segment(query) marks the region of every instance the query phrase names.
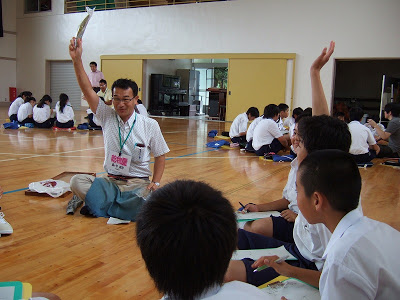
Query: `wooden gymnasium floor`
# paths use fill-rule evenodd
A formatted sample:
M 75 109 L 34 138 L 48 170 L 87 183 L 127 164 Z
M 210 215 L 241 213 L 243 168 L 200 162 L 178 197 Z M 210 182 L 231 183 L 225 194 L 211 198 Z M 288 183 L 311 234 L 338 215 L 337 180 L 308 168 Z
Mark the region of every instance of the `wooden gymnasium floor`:
M 107 218 L 88 218 L 77 213 L 71 217 L 64 214 L 69 197 L 56 199 L 44 197 L 24 196 L 24 190 L 30 182 L 47 179 L 65 171 L 91 172 L 102 173 L 104 152 L 102 134 L 98 131 L 57 132 L 42 129 L 8 130 L 0 128 L 0 183 L 5 192 L 0 204 L 8 222 L 14 227 L 14 234 L 0 237 L 0 281 L 20 281 L 32 283 L 34 291 L 52 292 L 65 299 L 159 299 L 159 295 L 149 277 L 135 242 L 135 224 L 121 225 L 106 225 Z M 274 200 L 280 198 L 290 167 L 289 163 L 277 163 L 261 161 L 252 154 L 242 153 L 238 150 L 215 150 L 205 147 L 208 132 L 214 129 L 220 132 L 229 129 L 230 123 L 156 117 L 171 151 L 168 155 L 162 184 L 178 179 L 192 179 L 204 181 L 221 190 L 236 208 L 239 202 L 258 202 Z M 376 164 L 371 168 L 360 170 L 363 180 L 362 198 L 364 211 L 367 216 L 387 223 L 400 231 L 399 175 L 400 170 Z M 5 121 L 7 108 L 0 108 L 0 119 Z M 84 122 L 83 115 L 79 121 Z

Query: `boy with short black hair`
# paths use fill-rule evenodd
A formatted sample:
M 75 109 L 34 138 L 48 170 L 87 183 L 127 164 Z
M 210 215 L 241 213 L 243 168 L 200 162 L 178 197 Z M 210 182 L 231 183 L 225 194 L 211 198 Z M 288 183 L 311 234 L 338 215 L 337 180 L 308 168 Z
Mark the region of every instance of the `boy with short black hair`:
M 360 123 L 364 115 L 363 109 L 359 107 L 355 107 L 350 109 L 349 113 L 350 117 L 350 122 L 348 125 L 351 135 L 352 139 L 352 143 L 349 152 L 353 157 L 357 163 L 366 163 L 371 161 L 379 153 L 380 149 L 376 143 L 372 133 L 368 128 Z
M 277 105 L 273 104 L 270 104 L 265 107 L 263 119 L 259 123 L 254 130 L 253 139 L 252 145 L 255 151 L 258 156 L 262 156 L 267 153 L 273 152 L 276 153 L 288 146 L 287 140 L 283 136 L 282 132 L 279 130 L 278 126 L 277 121 L 279 117 L 279 109 Z
M 370 119 L 369 118 L 368 123 L 374 128 L 381 139 L 389 141 L 388 145 L 379 144 L 380 151 L 378 157 L 387 157 L 391 158 L 396 157 L 400 157 L 400 117 L 399 119 L 400 111 L 400 103 L 389 103 L 385 105 L 384 111 L 385 117 L 389 122 L 386 131 L 383 131 L 374 120 Z
M 230 129 L 229 133 L 229 137 L 231 138 L 232 143 L 236 143 L 240 144 L 241 143 L 245 144 L 246 142 L 246 135 L 248 122 L 253 120 L 259 117 L 259 112 L 258 108 L 254 107 L 250 107 L 247 111 L 246 113 L 242 113 L 237 116 L 232 123 Z
M 298 204 L 302 213 L 310 224 L 322 223 L 333 233 L 324 253 L 325 263 L 320 279 L 319 284 L 321 299 L 396 299 L 400 292 L 400 262 L 398 258 L 398 249 L 392 245 L 400 245 L 400 233 L 386 224 L 367 218 L 358 209 L 361 187 L 361 178 L 358 168 L 351 155 L 339 150 L 322 150 L 311 153 L 304 159 L 299 168 L 297 185 L 298 189 Z M 277 256 L 259 259 L 254 265 L 268 264 L 283 275 L 290 276 L 292 267 L 285 263 L 278 264 L 274 262 Z
M 142 210 L 137 219 L 137 226 L 136 231 L 137 241 L 147 268 L 159 291 L 165 294 L 163 299 L 251 299 L 262 299 L 266 296 L 261 290 L 242 282 L 232 282 L 222 285 L 224 276 L 233 252 L 236 248 L 237 234 L 236 216 L 230 203 L 221 193 L 205 183 L 186 180 L 180 180 L 168 184 L 152 193 L 149 200 L 143 205 Z
M 280 103 L 278 106 L 279 110 L 279 117 L 277 121 L 276 121 L 278 124 L 278 128 L 282 131 L 286 130 L 285 129 L 283 124 L 283 120 L 287 118 L 288 118 L 289 114 L 289 107 L 288 105 L 284 103 Z

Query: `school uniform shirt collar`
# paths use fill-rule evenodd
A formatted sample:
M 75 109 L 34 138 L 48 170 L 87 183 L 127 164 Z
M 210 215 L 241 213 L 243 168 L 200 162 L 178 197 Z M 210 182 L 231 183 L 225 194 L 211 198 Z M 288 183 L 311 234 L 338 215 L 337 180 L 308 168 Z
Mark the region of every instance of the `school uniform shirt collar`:
M 207 298 L 215 295 L 220 291 L 221 287 L 220 285 L 216 285 L 206 290 L 199 296 L 195 298 L 194 299 L 194 300 L 198 300 Z M 175 299 L 168 296 L 169 295 L 164 295 L 164 297 L 160 299 L 163 300 L 173 300 Z
M 116 114 L 117 116 L 117 118 L 121 127 L 124 127 L 126 124 L 127 123 L 129 126 L 130 129 L 133 125 L 133 121 L 134 122 L 136 117 L 136 113 L 135 110 L 131 116 L 125 124 L 118 114 Z
M 337 240 L 339 240 L 343 235 L 349 228 L 360 220 L 363 216 L 362 212 L 359 209 L 355 208 L 357 209 L 351 211 L 344 216 L 338 224 L 333 233 L 325 250 L 323 255 L 323 259 L 326 260 L 327 256 L 328 255 L 331 248 L 333 247 Z

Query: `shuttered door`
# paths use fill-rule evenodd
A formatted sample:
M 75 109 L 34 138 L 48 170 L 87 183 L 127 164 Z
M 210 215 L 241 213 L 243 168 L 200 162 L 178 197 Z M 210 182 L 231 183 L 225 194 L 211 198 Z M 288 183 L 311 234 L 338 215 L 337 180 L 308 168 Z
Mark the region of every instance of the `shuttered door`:
M 59 94 L 63 93 L 67 94 L 70 102 L 74 110 L 77 111 L 81 110 L 81 91 L 76 79 L 76 78 L 72 62 L 68 61 L 50 61 L 50 95 L 53 100 L 52 106 L 54 109 L 56 101 L 59 101 Z

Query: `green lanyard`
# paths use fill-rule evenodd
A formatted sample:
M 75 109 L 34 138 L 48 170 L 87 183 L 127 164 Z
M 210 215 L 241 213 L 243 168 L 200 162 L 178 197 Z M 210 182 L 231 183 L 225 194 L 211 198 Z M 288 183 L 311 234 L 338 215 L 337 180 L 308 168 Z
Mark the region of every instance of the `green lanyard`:
M 135 118 L 131 128 L 126 138 L 123 142 L 122 144 L 122 138 L 121 134 L 120 125 L 117 117 L 116 117 L 119 130 L 119 139 L 120 149 L 119 156 L 121 156 L 122 151 L 123 147 L 125 144 L 136 122 L 136 118 L 137 114 L 135 112 Z

